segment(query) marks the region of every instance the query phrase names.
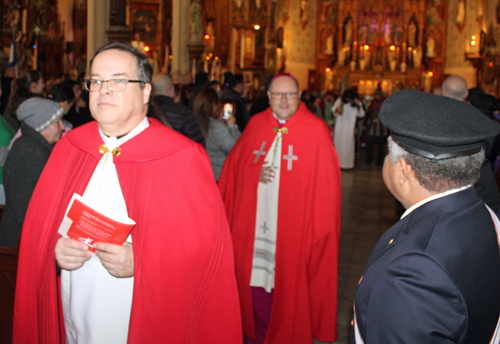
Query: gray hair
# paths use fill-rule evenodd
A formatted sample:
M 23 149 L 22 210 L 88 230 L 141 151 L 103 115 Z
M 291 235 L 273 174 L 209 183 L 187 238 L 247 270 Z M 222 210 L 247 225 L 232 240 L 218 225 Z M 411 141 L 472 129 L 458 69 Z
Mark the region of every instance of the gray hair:
M 439 193 L 458 188 L 474 184 L 479 178 L 481 166 L 484 160 L 484 151 L 482 148 L 480 152 L 471 155 L 439 160 L 431 160 L 408 152 L 400 146 L 390 137 L 388 138 L 389 154 L 389 158 L 392 165 L 396 164 L 400 158 L 404 158 L 414 171 L 417 179 L 422 186 L 429 191 Z

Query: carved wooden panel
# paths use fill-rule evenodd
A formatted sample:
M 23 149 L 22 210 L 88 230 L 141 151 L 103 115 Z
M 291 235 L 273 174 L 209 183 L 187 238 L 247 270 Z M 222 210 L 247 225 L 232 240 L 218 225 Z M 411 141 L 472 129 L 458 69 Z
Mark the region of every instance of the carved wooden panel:
M 319 6 L 317 40 L 317 66 L 316 87 L 323 90 L 340 86 L 342 77 L 347 77 L 349 87 L 361 80 L 369 80 L 368 76 L 386 80 L 388 85 L 398 85 L 402 87 L 421 88 L 419 75 L 424 71 L 433 71 L 435 83 L 441 81 L 443 75 L 446 31 L 446 12 L 447 0 L 318 0 Z M 330 36 L 334 33 L 334 39 Z

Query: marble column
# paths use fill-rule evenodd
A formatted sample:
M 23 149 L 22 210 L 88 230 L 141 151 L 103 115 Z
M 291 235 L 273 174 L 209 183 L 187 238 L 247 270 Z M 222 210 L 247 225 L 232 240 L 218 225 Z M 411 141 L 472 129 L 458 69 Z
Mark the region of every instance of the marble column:
M 189 13 L 190 1 L 182 0 L 173 0 L 172 23 L 172 43 L 171 41 L 172 67 L 171 74 L 174 83 L 179 83 L 186 84 L 190 82 L 190 63 L 189 54 L 187 45 L 189 41 Z

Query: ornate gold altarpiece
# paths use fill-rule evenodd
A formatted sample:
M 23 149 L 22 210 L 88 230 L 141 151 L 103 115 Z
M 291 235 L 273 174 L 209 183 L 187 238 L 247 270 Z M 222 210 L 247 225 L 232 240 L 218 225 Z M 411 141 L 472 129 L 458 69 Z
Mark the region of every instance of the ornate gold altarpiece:
M 400 88 L 411 88 L 431 91 L 436 86 L 442 83 L 444 76 L 444 65 L 446 37 L 447 0 L 319 0 L 318 15 L 317 53 L 315 88 L 323 90 L 334 89 L 340 90 L 357 85 L 360 94 L 371 94 L 380 82 L 385 94 L 390 94 Z

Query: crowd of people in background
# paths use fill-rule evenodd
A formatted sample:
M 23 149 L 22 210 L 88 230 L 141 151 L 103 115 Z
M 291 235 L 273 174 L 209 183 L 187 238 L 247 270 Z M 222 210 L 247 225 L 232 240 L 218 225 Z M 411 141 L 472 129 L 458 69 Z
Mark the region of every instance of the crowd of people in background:
M 293 74 L 265 75 L 250 100 L 243 75 L 225 72 L 223 82 L 210 81 L 208 73 L 198 72 L 189 86 L 176 85 L 169 74 L 154 74 L 145 55 L 127 45 L 114 42 L 99 48 L 90 65 L 92 80 L 67 79 L 44 81 L 43 71 L 29 70 L 14 78 L 10 69 L 2 79 L 0 111 L 0 204 L 5 204 L 0 224 L 0 247 L 21 248 L 15 336 L 58 338 L 62 320 L 70 343 L 102 334 L 136 343 L 170 331 L 182 339 L 187 333 L 196 341 L 239 342 L 242 324 L 246 344 L 335 341 L 337 334 L 337 273 L 341 231 L 342 191 L 341 175 L 360 165 L 383 166 L 383 179 L 392 194 L 406 210 L 393 231 L 417 218 L 407 214 L 425 212 L 425 202 L 470 199 L 483 222 L 490 246 L 486 260 L 498 259 L 490 217 L 479 198 L 492 209 L 491 218 L 500 213 L 500 195 L 494 176 L 500 168 L 500 133 L 500 107 L 498 99 L 478 88 L 468 89 L 466 81 L 458 75 L 449 76 L 432 94 L 407 89 L 390 98 L 379 83 L 371 94 L 359 94 L 357 87 L 323 92 L 302 90 Z M 53 231 L 70 196 L 84 191 L 82 198 L 134 220 L 134 240 L 118 244 L 98 242 L 92 246 L 100 260 L 92 260 L 86 242 L 59 236 Z M 372 326 L 366 315 L 371 283 L 378 283 L 378 268 L 361 277 L 356 302 L 362 336 L 372 336 L 383 326 Z M 407 239 L 397 235 L 396 242 L 382 238 L 375 255 Z M 390 307 L 377 306 L 398 321 L 412 330 L 413 323 L 402 321 Z M 50 321 L 25 321 L 24 317 L 41 314 Z M 457 224 L 474 218 L 457 211 Z M 61 277 L 61 294 L 54 288 L 57 272 Z M 467 239 L 456 245 L 458 251 L 475 241 Z M 466 163 L 475 164 L 474 176 L 468 176 Z M 467 124 L 463 135 L 457 134 L 462 124 L 456 118 Z M 500 266 L 497 260 L 491 274 L 497 276 Z M 148 314 L 161 317 L 148 324 Z M 439 223 L 431 228 L 456 228 Z M 185 316 L 177 327 L 177 314 Z M 469 294 L 459 290 L 456 299 Z M 358 321 L 354 318 L 354 330 L 359 332 Z M 446 303 L 439 311 L 454 308 Z M 155 331 L 142 330 L 149 324 Z M 24 222 L 22 246 L 19 241 Z M 404 303 L 415 298 L 403 296 Z M 425 282 L 439 280 L 430 276 Z
M 253 95 L 253 101 L 249 100 L 242 74 L 225 73 L 223 82 L 210 81 L 207 73 L 199 72 L 194 78 L 194 83 L 187 85 L 174 84 L 172 78 L 166 74 L 157 74 L 152 77 L 153 94 L 151 98 L 148 115 L 205 147 L 210 158 L 215 179 L 218 180 L 225 159 L 252 117 L 269 107 L 268 87 L 274 75 L 268 74 L 263 76 L 260 89 Z M 328 127 L 338 153 L 341 169 L 348 171 L 355 168 L 355 161 L 363 156 L 366 164 L 382 165 L 386 154 L 389 132 L 378 119 L 378 114 L 386 96 L 379 83 L 372 94 L 359 95 L 356 86 L 343 91 L 329 90 L 323 93 L 303 90 L 301 94 L 301 102 L 313 113 L 323 120 Z M 21 119 L 18 109 L 22 103 L 31 98 L 35 115 L 43 116 L 42 111 L 39 115 L 35 110 L 42 109 L 43 100 L 47 99 L 58 104 L 64 111 L 62 121 L 64 128 L 60 134 L 93 120 L 88 107 L 88 92 L 83 86 L 82 80 L 65 79 L 52 81 L 46 84 L 41 71 L 30 70 L 23 73 L 17 78 L 8 77 L 13 73 L 7 73 L 2 79 L 0 130 L 0 169 L 4 167 L 9 150 L 22 134 Z M 469 102 L 489 118 L 500 121 L 499 103 L 497 98 L 476 87 L 467 91 L 467 85 L 464 79 L 458 76 L 450 76 L 444 84 L 435 88 L 434 93 Z M 486 168 L 496 172 L 500 169 L 500 136 L 486 140 L 484 147 L 489 164 Z M 14 211 L 20 230 L 30 195 L 42 169 L 36 173 L 32 172 L 21 193 L 28 193 L 19 210 Z M 20 191 L 6 186 L 9 195 L 4 195 L 3 173 L 0 177 L 0 201 L 9 209 L 12 202 L 18 203 L 15 195 Z M 16 247 L 18 240 L 12 240 L 8 246 Z M 500 197 L 494 196 L 497 201 L 500 210 Z M 366 148 L 366 154 L 359 154 Z M 3 235 L 0 230 L 0 244 Z M 28 191 L 26 185 L 32 185 Z

